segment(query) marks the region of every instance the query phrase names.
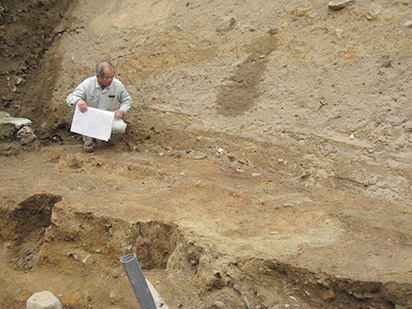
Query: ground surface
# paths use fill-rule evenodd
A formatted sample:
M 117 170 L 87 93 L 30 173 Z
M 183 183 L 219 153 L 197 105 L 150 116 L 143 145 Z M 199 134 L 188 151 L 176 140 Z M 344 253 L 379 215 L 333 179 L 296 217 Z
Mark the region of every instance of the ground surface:
M 341 11 L 329 11 L 326 1 L 125 1 L 33 2 L 21 8 L 8 1 L 1 2 L 2 21 L 11 32 L 20 33 L 32 14 L 47 18 L 41 37 L 50 38 L 38 51 L 29 44 L 12 56 L 13 36 L 2 36 L 3 65 L 1 90 L 3 109 L 11 114 L 31 118 L 40 141 L 22 149 L 12 139 L 1 141 L 1 241 L 0 267 L 7 276 L 1 284 L 0 299 L 4 308 L 20 308 L 32 293 L 45 289 L 55 292 L 67 308 L 130 308 L 137 305 L 119 262 L 120 256 L 137 251 L 145 273 L 171 308 L 292 308 L 412 308 L 412 184 L 411 28 L 405 27 L 412 9 L 412 1 L 356 1 Z M 111 60 L 135 102 L 126 117 L 128 132 L 113 149 L 101 143 L 93 154 L 82 153 L 80 139 L 68 133 L 72 112 L 64 104 L 65 97 L 83 79 L 93 74 L 94 63 L 104 58 Z M 231 17 L 236 21 L 226 29 L 222 18 Z M 30 28 L 23 39 L 30 39 Z

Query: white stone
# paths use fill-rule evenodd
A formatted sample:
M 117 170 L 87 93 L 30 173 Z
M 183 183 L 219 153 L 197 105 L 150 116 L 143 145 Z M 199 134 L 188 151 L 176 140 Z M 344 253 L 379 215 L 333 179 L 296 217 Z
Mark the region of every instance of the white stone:
M 233 17 L 227 16 L 222 18 L 221 22 L 216 29 L 219 32 L 227 31 L 231 29 L 235 23 L 236 21 Z
M 344 8 L 354 1 L 355 0 L 343 0 L 341 1 L 332 1 L 328 3 L 328 8 L 335 11 L 340 10 Z
M 17 137 L 21 145 L 26 145 L 32 142 L 37 138 L 33 131 L 32 131 L 31 127 L 27 126 L 23 126 L 17 133 Z
M 382 7 L 380 5 L 372 4 L 371 7 L 367 13 L 367 19 L 369 20 L 373 20 L 377 19 L 377 18 L 380 13 L 382 9 Z
M 412 20 L 410 20 L 404 23 L 404 27 L 412 27 Z
M 22 128 L 24 126 L 29 126 L 33 123 L 28 119 L 24 118 L 17 118 L 11 117 L 8 113 L 2 112 L 0 114 L 0 126 L 3 125 L 9 124 L 13 125 L 18 129 Z
M 48 291 L 41 291 L 43 292 L 38 292 L 34 294 L 27 300 L 26 305 L 26 309 L 61 309 L 63 308 L 61 303 L 59 300 L 52 292 Z

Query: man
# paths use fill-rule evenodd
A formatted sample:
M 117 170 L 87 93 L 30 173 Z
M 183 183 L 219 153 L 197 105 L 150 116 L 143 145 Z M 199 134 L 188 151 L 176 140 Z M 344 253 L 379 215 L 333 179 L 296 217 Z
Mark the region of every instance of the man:
M 119 136 L 125 132 L 127 124 L 122 119 L 127 111 L 130 107 L 132 100 L 124 85 L 119 80 L 114 77 L 115 73 L 113 65 L 107 61 L 102 61 L 96 65 L 96 76 L 90 77 L 84 80 L 73 92 L 69 94 L 66 101 L 68 106 L 73 106 L 77 105 L 82 113 L 87 112 L 88 106 L 114 112 L 114 117 L 111 137 L 109 141 L 109 145 L 113 145 Z M 83 136 L 84 145 L 83 149 L 87 152 L 92 152 L 94 149 L 94 141 L 91 137 Z M 116 100 L 120 103 L 119 109 L 115 110 Z

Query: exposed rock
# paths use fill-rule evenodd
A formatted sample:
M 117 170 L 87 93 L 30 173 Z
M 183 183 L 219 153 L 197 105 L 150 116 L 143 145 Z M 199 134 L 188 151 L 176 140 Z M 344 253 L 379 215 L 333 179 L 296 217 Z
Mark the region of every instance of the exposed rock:
M 354 2 L 354 0 L 344 0 L 342 1 L 332 1 L 328 3 L 328 8 L 331 10 L 336 11 L 341 10 L 348 6 L 350 4 Z
M 11 124 L 13 125 L 18 129 L 22 128 L 24 126 L 29 126 L 32 124 L 31 120 L 24 118 L 16 118 L 9 116 L 11 115 L 5 112 L 0 112 L 0 126 L 4 125 L 5 124 Z
M 233 28 L 234 25 L 236 21 L 233 17 L 229 16 L 225 16 L 227 17 L 223 17 L 220 24 L 217 26 L 216 31 L 221 32 L 227 31 Z
M 14 135 L 16 130 L 14 125 L 9 124 L 2 124 L 4 125 L 0 125 L 0 140 L 11 137 Z
M 403 124 L 403 126 L 406 132 L 412 133 L 412 122 L 411 120 L 406 122 Z
M 117 291 L 114 290 L 109 293 L 109 298 L 111 303 L 114 304 L 118 303 L 122 298 L 121 297 Z
M 403 26 L 406 27 L 412 27 L 412 20 L 408 20 L 410 21 L 405 22 Z
M 17 138 L 19 141 L 21 145 L 25 145 L 29 144 L 34 141 L 37 137 L 36 136 L 32 130 L 31 127 L 27 126 L 22 127 L 17 133 Z
M 368 20 L 376 20 L 378 16 L 382 9 L 382 7 L 380 5 L 372 4 L 370 9 L 368 11 L 366 16 Z
M 38 292 L 34 294 L 27 300 L 26 305 L 26 309 L 61 309 L 63 308 L 61 303 L 59 300 L 52 292 L 48 291 L 41 291 L 43 292 Z
M 226 307 L 224 303 L 220 301 L 216 301 L 212 307 L 217 309 L 222 308 L 226 308 Z
M 32 142 L 36 139 L 36 135 L 33 132 L 30 126 L 32 124 L 31 120 L 24 118 L 17 118 L 13 117 L 8 113 L 0 110 L 0 140 L 12 137 L 17 130 L 17 139 L 19 140 L 20 144 L 24 145 L 28 144 Z

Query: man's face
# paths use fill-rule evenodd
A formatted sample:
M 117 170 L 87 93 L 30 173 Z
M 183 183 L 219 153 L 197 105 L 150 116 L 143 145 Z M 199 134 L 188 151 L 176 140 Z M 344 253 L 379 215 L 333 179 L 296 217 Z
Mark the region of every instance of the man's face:
M 104 70 L 104 76 L 102 77 L 101 78 L 98 74 L 97 77 L 98 81 L 102 86 L 106 87 L 110 86 L 113 80 L 114 76 L 114 69 L 111 67 L 105 67 Z

